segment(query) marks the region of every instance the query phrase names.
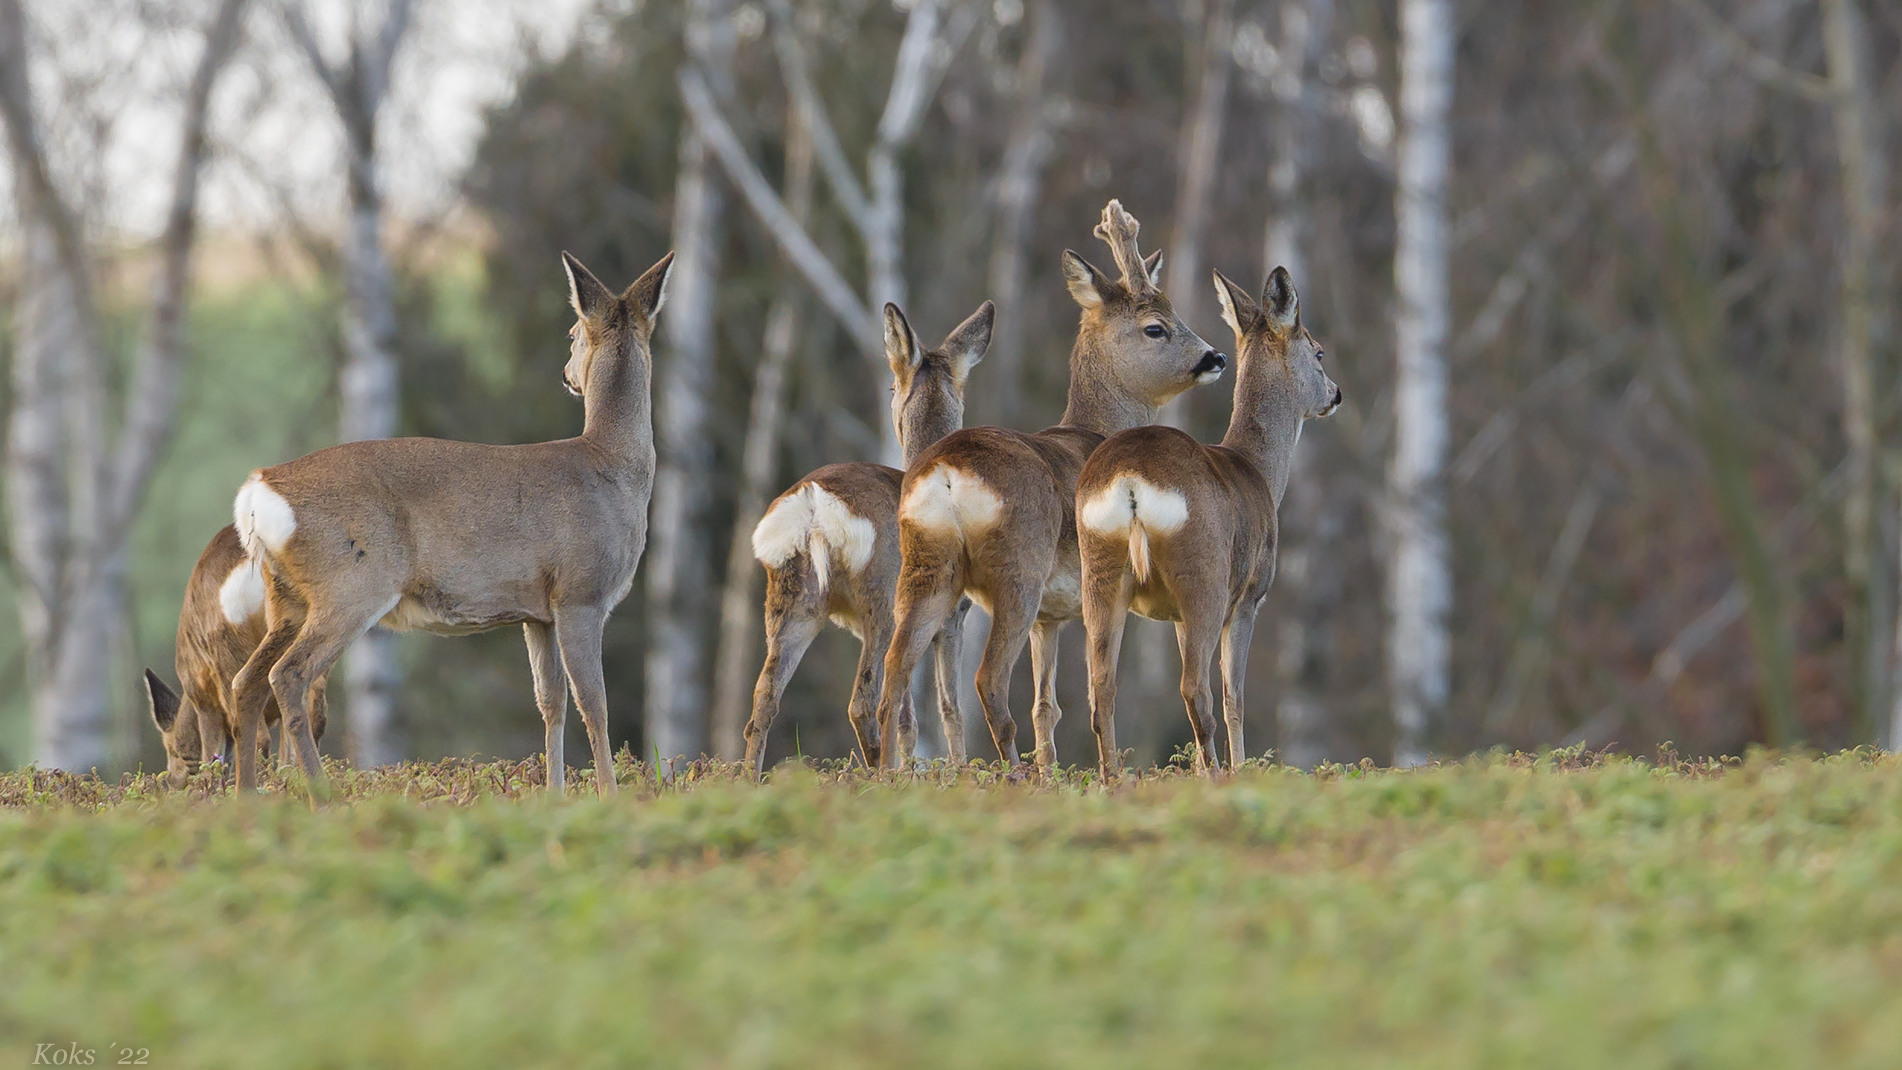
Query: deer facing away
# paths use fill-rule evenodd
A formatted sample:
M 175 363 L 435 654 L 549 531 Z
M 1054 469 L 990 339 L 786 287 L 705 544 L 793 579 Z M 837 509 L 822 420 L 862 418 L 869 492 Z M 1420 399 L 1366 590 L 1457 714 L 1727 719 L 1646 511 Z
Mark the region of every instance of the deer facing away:
M 584 402 L 581 436 L 558 441 L 500 446 L 417 438 L 349 442 L 253 473 L 233 503 L 237 529 L 248 554 L 260 559 L 267 582 L 267 633 L 233 683 L 238 715 L 238 781 L 241 792 L 256 788 L 255 737 L 265 701 L 273 692 L 314 797 L 329 794 L 311 730 L 307 694 L 353 640 L 374 625 L 461 635 L 511 624 L 523 625 L 545 737 L 548 789 L 558 794 L 564 786 L 565 677 L 583 714 L 601 795 L 615 792 L 601 659 L 602 632 L 608 614 L 629 592 L 644 548 L 655 461 L 651 415 L 651 339 L 673 257 L 670 252 L 618 297 L 567 253 L 563 254 L 576 321 L 563 383 Z
M 264 581 L 258 562 L 246 556 L 235 527 L 227 525 L 214 536 L 197 561 L 186 588 L 176 636 L 175 665 L 182 695 L 173 691 L 149 667 L 145 672 L 151 715 L 166 748 L 168 780 L 179 785 L 204 761 L 216 760 L 238 734 L 231 685 L 233 679 L 265 636 Z M 321 741 L 326 721 L 325 681 L 320 678 L 311 686 L 310 715 L 313 737 Z M 263 711 L 267 726 L 282 721 L 274 699 Z M 280 754 L 290 753 L 280 743 Z
M 1138 222 L 1112 199 L 1094 233 L 1111 247 L 1122 278 L 1113 281 L 1073 251 L 1065 251 L 1063 266 L 1069 291 L 1081 307 L 1081 323 L 1070 361 L 1068 403 L 1060 425 L 1032 434 L 991 427 L 962 430 L 943 439 L 910 462 L 902 483 L 898 530 L 902 563 L 896 594 L 896 629 L 886 656 L 878 716 L 882 753 L 897 758 L 900 704 L 924 647 L 966 595 L 991 613 L 992 625 L 975 684 L 998 754 L 1014 765 L 1019 761 L 1008 698 L 1009 676 L 1028 639 L 1031 646 L 1036 692 L 1033 717 L 1038 764 L 1047 769 L 1056 763 L 1053 729 L 1061 715 L 1054 689 L 1059 628 L 1081 614 L 1079 557 L 1074 512 L 1076 479 L 1086 459 L 1108 434 L 1151 422 L 1162 405 L 1194 385 L 1218 379 L 1227 361 L 1183 323 L 1157 285 L 1160 255 L 1144 260 L 1137 246 Z
M 1219 641 L 1230 764 L 1238 767 L 1243 758 L 1243 681 L 1257 612 L 1275 577 L 1278 511 L 1304 420 L 1328 416 L 1341 404 L 1343 394 L 1322 368 L 1323 349 L 1301 325 L 1297 293 L 1285 268 L 1274 270 L 1258 304 L 1217 271 L 1215 279 L 1225 318 L 1236 336 L 1238 366 L 1232 419 L 1221 445 L 1205 446 L 1173 427 L 1141 427 L 1109 437 L 1084 466 L 1075 490 L 1081 534 L 1083 613 L 1087 631 L 1091 713 L 1103 776 L 1116 776 L 1121 762 L 1114 734 L 1117 665 L 1127 613 L 1132 609 L 1150 619 L 1175 622 L 1182 663 L 1181 692 L 1199 751 L 1196 765 L 1206 771 L 1216 758 L 1209 668 Z
M 848 714 L 868 764 L 876 767 L 880 743 L 874 709 L 882 688 L 884 656 L 894 630 L 893 603 L 899 571 L 898 508 L 902 471 L 874 463 L 842 463 L 819 468 L 777 498 L 755 528 L 752 539 L 755 555 L 766 569 L 765 623 L 767 654 L 754 693 L 752 716 L 745 730 L 747 767 L 757 777 L 763 770 L 765 742 L 788 682 L 827 618 L 856 634 L 862 645 Z M 884 309 L 885 347 L 894 378 L 892 416 L 907 460 L 962 426 L 966 377 L 988 350 L 995 308 L 988 300 L 932 350 L 925 350 L 901 311 L 889 302 Z M 966 602 L 949 616 L 934 643 L 940 712 L 951 760 L 958 765 L 964 761 L 963 725 L 955 684 Z M 900 752 L 909 754 L 916 737 L 908 686 L 901 704 Z

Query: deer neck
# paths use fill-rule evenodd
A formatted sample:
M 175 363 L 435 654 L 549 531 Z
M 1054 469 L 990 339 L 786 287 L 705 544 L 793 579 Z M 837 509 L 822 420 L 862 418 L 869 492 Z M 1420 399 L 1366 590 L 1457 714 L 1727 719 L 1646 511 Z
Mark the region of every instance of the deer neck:
M 1108 437 L 1121 431 L 1154 423 L 1159 410 L 1128 394 L 1099 370 L 1113 366 L 1098 341 L 1086 333 L 1079 335 L 1070 360 L 1070 376 L 1066 408 L 1060 422 L 1063 426 L 1082 428 Z
M 963 402 L 950 385 L 941 385 L 934 388 L 942 393 L 936 397 L 927 396 L 915 403 L 925 407 L 916 411 L 908 411 L 897 421 L 896 428 L 899 436 L 904 467 L 908 469 L 916 458 L 941 439 L 961 429 L 964 422 Z
M 1267 481 L 1278 509 L 1289 481 L 1293 455 L 1303 424 L 1294 384 L 1278 365 L 1280 359 L 1268 353 L 1248 362 L 1239 374 L 1230 424 L 1221 444 L 1249 458 Z
M 653 435 L 651 392 L 651 364 L 644 355 L 631 347 L 614 359 L 598 361 L 591 371 L 584 395 L 584 426 L 581 438 L 616 458 L 632 463 L 653 455 Z

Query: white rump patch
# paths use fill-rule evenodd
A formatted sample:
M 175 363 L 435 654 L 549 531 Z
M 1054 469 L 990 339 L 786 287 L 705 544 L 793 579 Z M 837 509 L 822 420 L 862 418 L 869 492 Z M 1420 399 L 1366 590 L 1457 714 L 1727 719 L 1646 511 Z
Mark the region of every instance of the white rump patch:
M 1130 563 L 1138 582 L 1147 583 L 1151 572 L 1149 534 L 1169 535 L 1181 528 L 1189 518 L 1186 497 L 1179 491 L 1158 487 L 1134 473 L 1124 473 L 1116 477 L 1092 498 L 1082 504 L 1078 511 L 1079 525 L 1097 535 L 1128 538 Z
M 234 503 L 234 523 L 247 555 L 256 556 L 261 550 L 280 554 L 296 530 L 296 518 L 290 505 L 281 495 L 266 484 L 259 473 L 254 472 L 238 493 Z
M 263 609 L 265 598 L 265 589 L 260 558 L 253 556 L 235 567 L 221 586 L 219 592 L 219 600 L 222 612 L 227 622 L 235 626 L 251 619 Z
M 753 531 L 752 541 L 755 557 L 766 567 L 779 569 L 801 551 L 810 554 L 821 589 L 829 586 L 831 565 L 840 564 L 851 574 L 866 568 L 875 547 L 876 529 L 872 522 L 856 514 L 844 501 L 817 483 L 804 483 L 775 502 Z
M 914 483 L 901 506 L 900 514 L 902 518 L 928 530 L 957 532 L 961 537 L 981 534 L 997 524 L 1001 516 L 1003 503 L 999 495 L 977 476 L 948 465 L 939 465 Z

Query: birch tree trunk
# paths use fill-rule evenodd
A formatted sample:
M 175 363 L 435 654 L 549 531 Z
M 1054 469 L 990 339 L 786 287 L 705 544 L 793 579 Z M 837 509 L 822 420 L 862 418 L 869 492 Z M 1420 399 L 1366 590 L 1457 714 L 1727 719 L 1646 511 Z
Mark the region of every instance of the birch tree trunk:
M 391 0 L 374 32 L 353 20 L 346 61 L 340 65 L 328 61 L 298 2 L 288 2 L 280 9 L 287 29 L 330 98 L 345 132 L 348 210 L 342 260 L 346 300 L 340 317 L 345 353 L 339 376 L 339 435 L 341 442 L 394 437 L 400 408 L 393 270 L 383 244 L 384 206 L 377 127 L 382 106 L 387 102 L 394 59 L 410 27 L 414 0 Z M 363 769 L 400 761 L 405 753 L 396 711 L 403 675 L 395 634 L 374 627 L 352 646 L 343 665 L 348 745 L 352 761 Z
M 798 327 L 798 304 L 783 281 L 767 316 L 760 363 L 756 370 L 746 438 L 743 444 L 741 482 L 720 605 L 720 631 L 714 670 L 713 738 L 716 755 L 725 761 L 740 761 L 744 754 L 744 726 L 749 715 L 758 622 L 761 614 L 757 582 L 759 571 L 752 554 L 751 533 L 762 517 L 777 468 L 787 368 L 794 350 Z M 787 209 L 798 223 L 804 225 L 810 207 L 812 152 L 810 133 L 796 105 L 789 116 L 785 160 Z
M 713 459 L 706 432 L 709 386 L 716 349 L 714 312 L 722 230 L 722 198 L 706 138 L 695 126 L 683 127 L 673 213 L 673 247 L 676 255 L 663 329 L 670 345 L 658 369 L 655 413 L 657 458 L 647 556 L 647 643 L 644 714 L 648 755 L 667 773 L 676 759 L 698 757 L 706 747 L 706 642 L 711 606 L 711 563 L 695 532 L 706 507 Z M 711 83 L 716 100 L 731 98 L 728 0 L 689 0 L 686 34 L 687 55 Z
M 29 666 L 36 763 L 71 770 L 96 768 L 112 759 L 111 694 L 113 636 L 123 627 L 127 536 L 171 427 L 184 351 L 182 325 L 211 92 L 236 45 L 245 0 L 221 0 L 205 33 L 204 47 L 185 93 L 172 192 L 160 245 L 150 325 L 134 359 L 116 453 L 108 449 L 104 365 L 78 211 L 55 180 L 44 155 L 30 80 L 27 23 L 18 0 L 0 0 L 0 96 L 24 241 L 6 463 L 10 531 Z
M 1448 438 L 1446 352 L 1449 310 L 1446 188 L 1450 156 L 1448 118 L 1454 87 L 1455 33 L 1450 0 L 1401 0 L 1401 121 L 1397 157 L 1395 452 L 1388 473 L 1388 523 L 1392 549 L 1387 578 L 1389 673 L 1396 733 L 1393 760 L 1397 767 L 1426 763 L 1431 737 L 1443 715 L 1450 688 L 1450 640 L 1448 626 L 1452 585 L 1446 524 L 1443 470 Z
M 1206 234 L 1232 71 L 1233 0 L 1204 0 L 1194 86 L 1186 95 L 1189 102 L 1176 159 L 1176 195 L 1171 236 L 1163 266 L 1165 291 L 1186 319 L 1195 323 L 1214 318 L 1198 314 L 1214 305 L 1211 282 L 1204 276 L 1201 251 Z M 1173 625 L 1132 617 L 1127 632 L 1135 651 L 1136 679 L 1133 683 L 1135 709 L 1165 709 L 1177 689 L 1180 661 Z M 1197 392 L 1189 390 L 1164 407 L 1158 422 L 1180 428 L 1189 426 L 1188 411 Z M 1141 742 L 1149 731 L 1137 729 L 1138 753 L 1146 749 Z
M 1857 741 L 1875 740 L 1881 731 L 1881 713 L 1887 706 L 1889 628 L 1876 608 L 1886 600 L 1876 599 L 1875 459 L 1877 439 L 1872 348 L 1876 316 L 1875 263 L 1884 205 L 1884 158 L 1878 138 L 1865 52 L 1865 28 L 1855 0 L 1823 0 L 1824 34 L 1844 204 L 1838 349 L 1847 468 L 1843 507 L 1845 600 L 1845 635 L 1852 667 Z
M 987 359 L 990 366 L 984 378 L 995 418 L 1001 426 L 1016 426 L 1022 392 L 1024 299 L 1027 291 L 1027 249 L 1034 235 L 1035 213 L 1045 168 L 1056 145 L 1044 89 L 1051 60 L 1059 46 L 1061 28 L 1055 2 L 1033 4 L 1026 15 L 1031 21 L 1016 73 L 1017 102 L 996 186 L 996 222 L 987 273 L 988 292 L 996 305 L 995 328 Z
M 1345 524 L 1341 496 L 1318 471 L 1321 455 L 1313 449 L 1297 451 L 1287 495 L 1299 504 L 1295 511 L 1282 511 L 1281 550 L 1276 583 L 1289 592 L 1290 609 L 1280 618 L 1276 668 L 1281 682 L 1276 710 L 1280 757 L 1288 766 L 1311 767 L 1325 759 L 1327 710 L 1323 700 L 1332 665 L 1331 622 L 1343 588 L 1340 555 L 1334 552 Z M 1332 0 L 1285 0 L 1281 5 L 1281 63 L 1270 84 L 1279 118 L 1273 132 L 1273 155 L 1268 178 L 1269 216 L 1264 235 L 1264 275 L 1284 265 L 1302 285 L 1308 285 L 1306 252 L 1312 228 L 1301 183 L 1308 166 L 1306 147 L 1315 134 L 1308 92 L 1307 75 L 1327 40 L 1332 18 Z

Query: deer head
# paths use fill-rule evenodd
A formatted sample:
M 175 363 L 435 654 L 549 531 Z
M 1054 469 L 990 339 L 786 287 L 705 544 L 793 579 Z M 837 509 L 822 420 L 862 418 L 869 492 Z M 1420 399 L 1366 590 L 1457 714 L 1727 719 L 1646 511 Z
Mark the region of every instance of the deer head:
M 906 461 L 940 439 L 962 427 L 964 416 L 964 389 L 970 371 L 985 355 L 993 332 L 994 304 L 986 300 L 972 315 L 950 332 L 938 348 L 925 351 L 901 310 L 891 302 L 884 305 L 884 333 L 886 354 L 893 372 L 892 414 Z
M 1076 252 L 1066 250 L 1062 263 L 1068 289 L 1083 311 L 1072 369 L 1072 410 L 1064 420 L 1107 432 L 1148 422 L 1154 411 L 1194 385 L 1216 381 L 1228 362 L 1183 322 L 1159 287 L 1161 253 L 1143 257 L 1136 242 L 1141 224 L 1115 200 L 1110 200 L 1094 233 L 1110 247 L 1121 276 L 1112 280 Z M 1137 416 L 1111 411 L 1094 420 L 1088 409 L 1106 407 L 1113 410 L 1132 403 L 1150 411 Z
M 1342 402 L 1342 393 L 1323 368 L 1324 350 L 1301 323 L 1298 293 L 1286 268 L 1277 266 L 1266 282 L 1259 303 L 1217 270 L 1215 277 L 1224 319 L 1236 336 L 1239 362 L 1238 377 L 1257 378 L 1283 383 L 1295 417 L 1303 420 L 1330 416 Z
M 613 377 L 621 372 L 627 359 L 647 360 L 653 327 L 666 298 L 666 284 L 674 257 L 670 252 L 617 297 L 572 255 L 564 251 L 561 256 L 569 281 L 571 302 L 578 319 L 570 331 L 571 354 L 562 374 L 567 391 L 587 401 L 608 394 Z

